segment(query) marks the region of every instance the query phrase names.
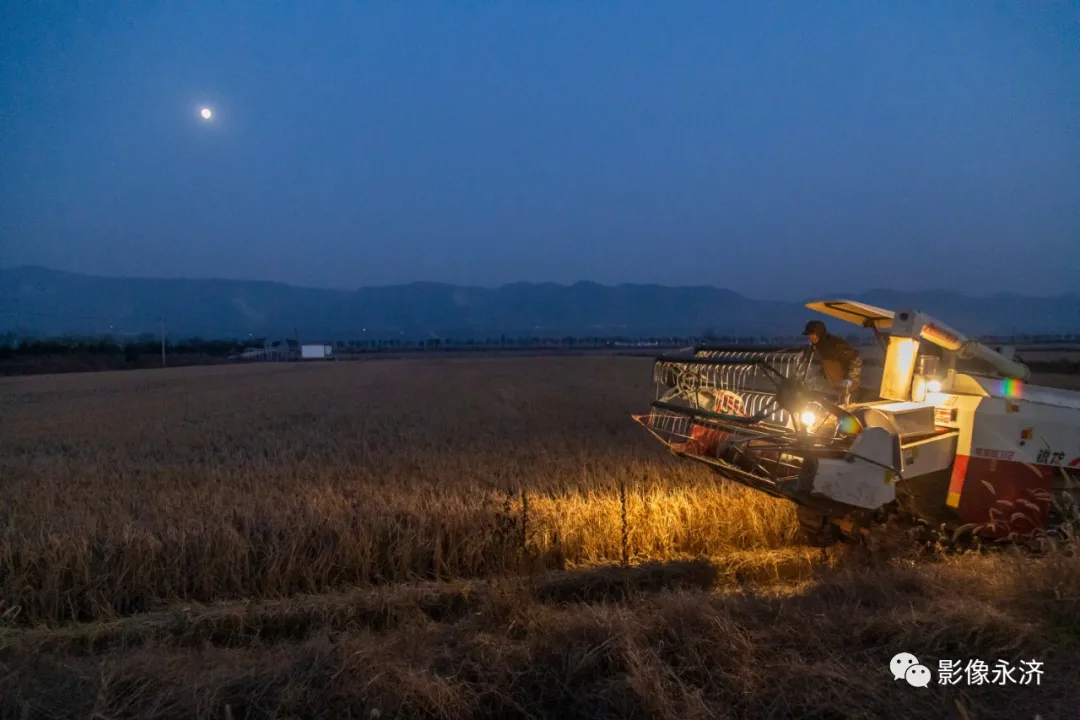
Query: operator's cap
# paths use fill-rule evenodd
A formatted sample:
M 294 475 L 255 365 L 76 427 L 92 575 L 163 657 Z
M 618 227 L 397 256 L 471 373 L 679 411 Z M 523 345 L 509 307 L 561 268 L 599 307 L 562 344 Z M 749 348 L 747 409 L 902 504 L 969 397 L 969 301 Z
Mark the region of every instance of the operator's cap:
M 807 323 L 803 332 L 804 336 L 812 334 L 816 334 L 820 336 L 824 335 L 826 332 L 826 328 L 823 322 L 818 320 L 812 320 Z

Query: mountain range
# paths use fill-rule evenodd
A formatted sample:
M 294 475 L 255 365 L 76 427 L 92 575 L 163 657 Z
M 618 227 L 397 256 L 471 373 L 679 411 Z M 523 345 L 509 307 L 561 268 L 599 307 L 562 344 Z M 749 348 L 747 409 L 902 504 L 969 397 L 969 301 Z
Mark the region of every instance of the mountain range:
M 163 326 L 169 338 L 295 337 L 305 341 L 444 337 L 484 339 L 494 337 L 652 337 L 716 335 L 797 335 L 807 320 L 817 316 L 800 303 L 753 299 L 721 288 L 628 284 L 608 286 L 587 282 L 564 285 L 549 283 L 514 283 L 495 288 L 468 287 L 426 282 L 363 288 L 352 291 L 306 288 L 276 282 L 202 279 L 109 278 L 27 266 L 0 271 L 0 331 L 43 336 L 108 333 L 117 336 L 158 333 Z M 821 297 L 846 298 L 892 309 L 919 309 L 968 334 L 1080 333 L 1080 293 L 1038 298 L 1006 294 L 974 297 L 948 291 L 911 292 L 876 290 L 863 293 L 830 293 Z M 835 329 L 845 334 L 855 329 L 834 321 Z

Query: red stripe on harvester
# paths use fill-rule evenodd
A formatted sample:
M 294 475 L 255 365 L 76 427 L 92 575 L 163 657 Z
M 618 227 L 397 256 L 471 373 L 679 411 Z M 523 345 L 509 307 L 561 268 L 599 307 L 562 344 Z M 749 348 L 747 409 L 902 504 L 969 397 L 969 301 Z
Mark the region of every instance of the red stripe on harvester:
M 948 490 L 949 500 L 955 500 L 955 502 L 948 502 L 949 505 L 956 507 L 963 487 L 970 458 L 970 456 L 957 454 L 955 460 Z

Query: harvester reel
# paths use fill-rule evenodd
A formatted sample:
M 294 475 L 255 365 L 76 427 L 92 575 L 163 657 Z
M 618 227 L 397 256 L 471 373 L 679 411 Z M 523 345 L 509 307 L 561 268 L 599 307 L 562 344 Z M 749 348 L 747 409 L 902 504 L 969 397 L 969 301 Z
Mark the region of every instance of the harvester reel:
M 676 387 L 679 392 L 686 396 L 694 396 L 700 391 L 704 384 L 702 379 L 699 374 L 693 372 L 683 367 L 676 380 Z

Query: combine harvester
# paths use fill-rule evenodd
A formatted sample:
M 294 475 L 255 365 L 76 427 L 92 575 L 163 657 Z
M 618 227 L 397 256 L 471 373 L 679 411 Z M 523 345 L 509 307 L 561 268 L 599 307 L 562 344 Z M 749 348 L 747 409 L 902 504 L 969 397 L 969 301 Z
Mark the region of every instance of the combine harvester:
M 815 384 L 819 366 L 809 348 L 750 350 L 702 346 L 681 354 L 659 356 L 654 363 L 656 394 L 649 413 L 634 418 L 677 455 L 708 465 L 723 477 L 797 504 L 800 527 L 807 541 L 822 546 L 847 539 L 877 537 L 882 530 L 929 528 L 947 533 L 954 540 L 964 533 L 997 540 L 1038 537 L 1053 529 L 1075 504 L 1072 489 L 1080 475 L 1080 393 L 1027 384 L 1031 373 L 1026 366 L 917 311 L 895 312 L 847 300 L 809 302 L 808 308 L 872 331 L 884 353 L 879 387 L 863 390 L 874 397 L 855 403 Z

